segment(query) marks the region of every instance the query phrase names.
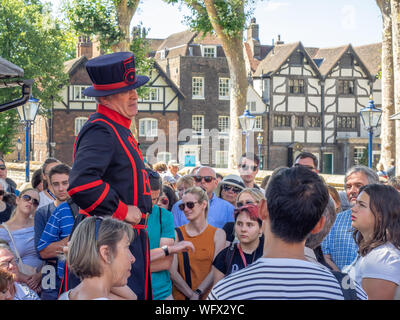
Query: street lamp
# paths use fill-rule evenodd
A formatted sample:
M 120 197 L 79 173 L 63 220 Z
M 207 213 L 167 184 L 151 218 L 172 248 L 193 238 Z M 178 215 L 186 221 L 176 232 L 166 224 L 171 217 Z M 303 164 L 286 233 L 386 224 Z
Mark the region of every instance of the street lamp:
M 259 160 L 259 169 L 261 169 L 261 147 L 263 140 L 263 138 L 260 132 L 259 135 L 257 137 L 258 150 Z
M 245 142 L 245 147 L 247 153 L 248 151 L 248 138 L 249 132 L 253 130 L 255 123 L 255 118 L 254 116 L 250 114 L 248 107 L 249 106 L 246 106 L 246 110 L 244 111 L 243 115 L 239 116 L 239 121 L 242 128 L 243 133 L 246 137 Z
M 373 131 L 379 124 L 381 118 L 382 112 L 382 110 L 380 109 L 375 108 L 374 102 L 372 98 L 372 96 L 370 96 L 370 98 L 368 106 L 360 110 L 361 118 L 365 127 L 368 131 L 369 133 L 368 156 L 368 165 L 371 169 L 372 165 L 372 147 L 373 147 L 372 143 Z
M 30 160 L 30 131 L 32 124 L 35 120 L 35 118 L 40 106 L 39 100 L 35 98 L 31 95 L 31 96 L 27 103 L 23 105 L 18 107 L 17 109 L 21 122 L 23 122 L 25 126 L 25 170 L 26 182 L 30 182 L 30 172 L 29 168 Z
M 18 152 L 18 163 L 20 160 L 20 155 L 22 148 L 22 143 L 20 137 L 18 137 L 18 139 L 16 143 L 16 147 Z

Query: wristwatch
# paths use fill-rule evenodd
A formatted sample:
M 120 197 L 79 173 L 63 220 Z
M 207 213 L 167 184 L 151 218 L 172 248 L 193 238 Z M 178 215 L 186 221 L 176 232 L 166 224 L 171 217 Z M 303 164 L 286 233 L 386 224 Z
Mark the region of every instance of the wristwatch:
M 169 254 L 168 246 L 166 245 L 165 245 L 161 247 L 163 250 L 165 254 L 165 256 L 168 256 Z
M 195 292 L 199 295 L 201 295 L 203 293 L 200 289 L 196 289 Z

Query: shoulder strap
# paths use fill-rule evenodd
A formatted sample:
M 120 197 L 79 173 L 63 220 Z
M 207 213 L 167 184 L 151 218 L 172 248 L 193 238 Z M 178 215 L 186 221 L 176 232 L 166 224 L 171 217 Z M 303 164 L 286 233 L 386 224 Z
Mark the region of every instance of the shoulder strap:
M 235 243 L 233 240 L 232 242 L 228 249 L 227 250 L 225 257 L 226 273 L 225 275 L 227 275 L 231 273 L 230 271 L 232 264 L 233 259 L 235 250 Z
M 347 273 L 344 273 L 336 271 L 330 270 L 333 275 L 335 276 L 339 283 L 343 295 L 345 300 L 358 300 L 357 295 L 354 283 Z
M 160 224 L 160 238 L 162 234 L 162 211 L 160 206 L 159 208 L 159 218 L 160 222 L 159 220 Z
M 4 222 L 3 224 L 2 222 L 2 226 L 6 229 L 13 244 L 15 253 L 17 255 L 18 261 L 22 262 L 22 260 L 20 256 L 17 248 L 12 235 L 10 231 Z
M 73 202 L 72 198 L 69 198 L 67 201 L 67 203 L 69 206 L 74 217 L 75 220 L 78 215 L 79 213 L 79 208 L 77 204 Z
M 189 287 L 192 288 L 191 278 L 190 267 L 189 257 L 188 252 L 182 252 L 183 257 L 184 269 L 185 276 L 185 280 Z M 178 236 L 179 241 L 183 241 L 184 240 L 183 235 L 180 229 L 179 228 L 175 228 L 176 231 Z M 186 298 L 187 300 L 189 299 L 187 298 Z

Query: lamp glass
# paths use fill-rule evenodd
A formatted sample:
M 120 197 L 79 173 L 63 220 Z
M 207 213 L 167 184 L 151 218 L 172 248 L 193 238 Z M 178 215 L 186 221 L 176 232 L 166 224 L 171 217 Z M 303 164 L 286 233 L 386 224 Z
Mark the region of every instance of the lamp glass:
M 263 138 L 261 134 L 260 133 L 257 137 L 257 142 L 260 146 L 262 144 L 263 140 Z
M 360 111 L 361 116 L 364 126 L 368 128 L 374 128 L 378 126 L 381 118 L 382 112 L 380 109 L 375 108 L 375 107 L 371 101 L 370 102 L 369 106 L 362 109 Z
M 243 114 L 239 117 L 239 121 L 243 131 L 249 131 L 253 130 L 255 123 L 256 118 L 252 115 L 250 113 L 248 109 L 246 109 Z

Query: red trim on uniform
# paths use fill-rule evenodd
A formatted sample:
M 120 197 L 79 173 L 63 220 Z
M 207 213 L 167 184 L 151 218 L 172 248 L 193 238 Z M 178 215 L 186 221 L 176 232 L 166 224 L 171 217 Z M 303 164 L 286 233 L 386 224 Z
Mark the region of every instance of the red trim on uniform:
M 90 214 L 89 214 L 85 211 L 83 209 L 79 209 L 79 214 L 82 214 L 88 217 L 90 217 Z
M 72 157 L 72 161 L 74 161 L 75 157 L 75 153 L 76 149 L 75 149 L 78 137 L 78 135 L 77 135 L 74 141 L 73 153 Z
M 133 196 L 133 205 L 136 206 L 138 205 L 138 183 L 137 178 L 136 165 L 132 156 L 127 147 L 124 143 L 118 132 L 114 126 L 110 123 L 107 121 L 103 119 L 97 119 L 92 121 L 92 123 L 99 121 L 105 122 L 107 124 L 113 129 L 120 143 L 128 157 L 131 163 L 133 174 L 133 191 L 134 189 Z M 100 104 L 99 107 L 101 106 Z
M 128 206 L 120 200 L 118 206 L 116 210 L 113 214 L 112 217 L 122 221 L 126 218 L 128 210 Z
M 121 82 L 109 84 L 94 84 L 93 82 L 93 88 L 97 90 L 104 90 L 104 91 L 117 89 L 126 87 L 132 84 L 130 84 L 124 81 Z
M 88 213 L 92 211 L 104 200 L 108 193 L 110 188 L 109 184 L 106 183 L 106 185 L 102 193 L 98 199 L 89 207 L 85 209 L 84 210 Z
M 67 192 L 71 196 L 76 193 L 84 191 L 98 186 L 102 184 L 104 182 L 101 180 L 97 180 L 95 181 L 94 181 L 84 185 L 78 186 L 74 188 Z
M 131 119 L 129 119 L 123 116 L 117 112 L 103 105 L 99 104 L 97 108 L 96 112 L 103 115 L 128 129 L 130 128 L 131 123 Z M 96 121 L 95 119 L 93 122 Z M 110 126 L 112 126 L 111 123 Z

